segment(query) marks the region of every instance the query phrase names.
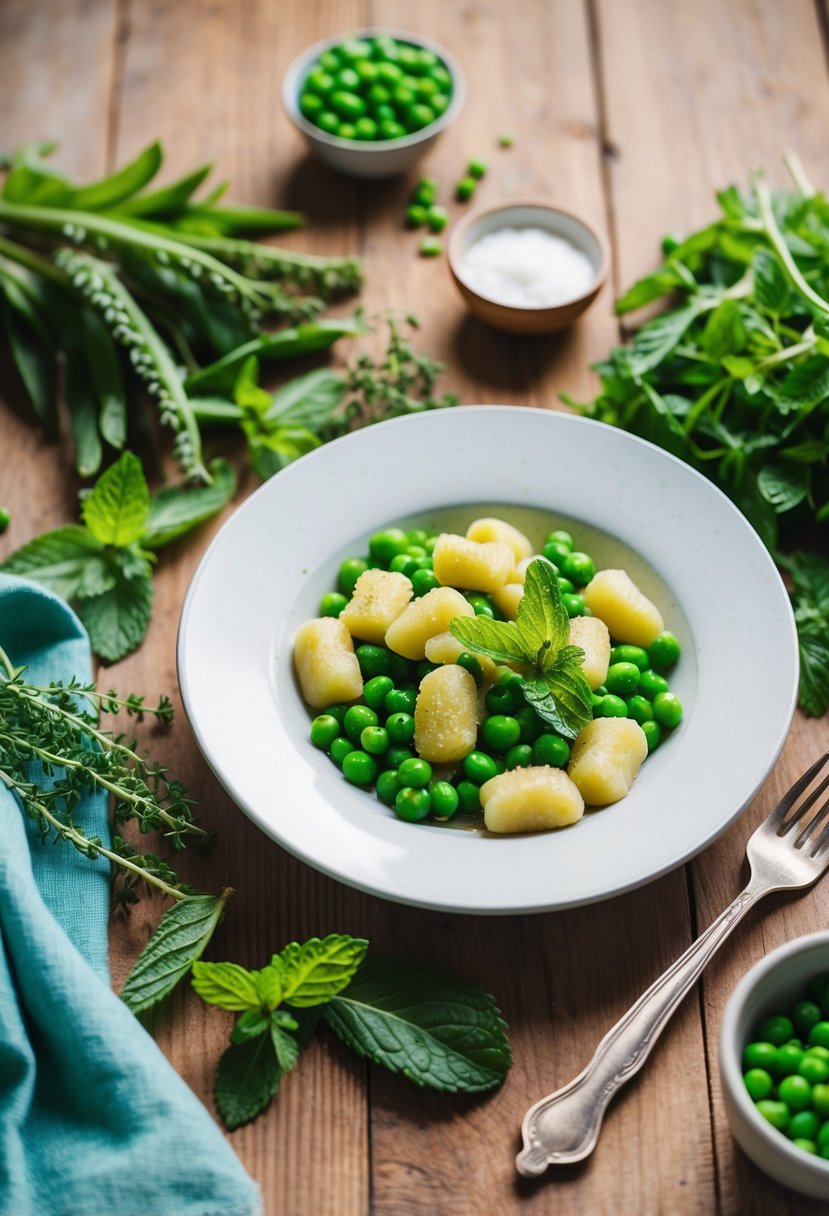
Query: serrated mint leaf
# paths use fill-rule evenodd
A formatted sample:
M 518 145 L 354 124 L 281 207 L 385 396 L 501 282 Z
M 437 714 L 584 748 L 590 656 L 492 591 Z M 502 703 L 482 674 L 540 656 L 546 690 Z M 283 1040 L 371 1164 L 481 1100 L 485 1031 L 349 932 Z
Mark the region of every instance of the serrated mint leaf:
M 252 973 L 259 997 L 260 1004 L 270 1010 L 275 1010 L 283 1000 L 284 984 L 284 969 L 280 959 L 274 958 L 270 964 L 261 970 Z
M 758 473 L 757 484 L 761 495 L 779 514 L 790 510 L 805 500 L 809 493 L 811 481 L 811 472 L 808 466 L 803 464 L 793 465 L 780 462 L 766 464 Z
M 829 627 L 825 621 L 807 620 L 797 624 L 800 661 L 800 678 L 799 703 L 804 712 L 811 716 L 816 717 L 823 715 L 829 707 Z
M 779 388 L 777 399 L 778 406 L 788 410 L 804 410 L 809 409 L 823 401 L 829 396 L 829 361 L 821 355 L 814 355 L 795 366 L 785 377 Z
M 761 249 L 756 253 L 753 265 L 754 277 L 754 292 L 757 303 L 768 311 L 779 316 L 787 315 L 791 305 L 791 295 L 787 276 L 776 256 L 767 250 Z
M 192 487 L 184 486 L 167 487 L 152 495 L 141 541 L 143 548 L 156 550 L 170 543 L 216 514 L 232 498 L 236 488 L 236 476 L 227 461 L 219 459 L 210 463 L 208 471 L 213 479 L 210 485 Z
M 121 998 L 135 1014 L 152 1007 L 165 997 L 190 970 L 194 962 L 200 958 L 222 916 L 226 904 L 232 893 L 229 888 L 219 897 L 203 895 L 185 897 L 168 908 L 130 973 L 121 993 Z
M 569 640 L 569 618 L 561 599 L 561 594 L 556 574 L 551 563 L 543 558 L 535 558 L 525 572 L 524 593 L 519 602 L 515 628 L 521 640 L 527 655 L 544 670 L 554 661 L 556 654 Z
M 42 534 L 13 552 L 0 565 L 0 571 L 29 578 L 69 601 L 80 594 L 96 594 L 109 589 L 115 581 L 104 554 L 104 546 L 81 525 L 68 525 Z
M 258 1010 L 262 1004 L 255 976 L 242 966 L 228 962 L 215 963 L 195 962 L 192 969 L 193 975 L 191 983 L 194 990 L 205 1002 L 230 1011 Z
M 105 593 L 78 600 L 78 613 L 89 634 L 93 652 L 108 663 L 117 661 L 135 649 L 143 640 L 151 618 L 153 591 L 149 565 L 145 562 L 143 577 L 126 575 L 120 567 L 116 571 L 113 585 Z
M 643 326 L 638 332 L 631 347 L 627 350 L 626 363 L 631 376 L 639 377 L 657 366 L 674 348 L 682 339 L 688 329 L 699 314 L 700 310 L 698 303 L 691 303 L 678 309 L 672 310 L 658 316 Z
M 282 998 L 290 1006 L 307 1007 L 325 1003 L 347 986 L 365 956 L 368 945 L 367 940 L 344 935 L 332 934 L 323 939 L 312 938 L 301 945 L 295 942 L 289 943 L 272 961 L 282 965 L 284 991 Z
M 465 617 L 452 618 L 449 628 L 454 637 L 462 643 L 469 651 L 486 656 L 503 663 L 515 662 L 519 663 L 534 662 L 536 653 L 529 655 L 514 622 L 495 621 L 485 616 Z
M 829 561 L 817 553 L 804 552 L 798 551 L 790 555 L 785 564 L 791 573 L 795 592 L 795 610 L 808 605 L 829 619 Z
M 567 647 L 561 653 L 552 667 L 544 673 L 542 678 L 555 702 L 557 715 L 562 723 L 556 728 L 568 738 L 575 738 L 592 720 L 591 691 L 583 672 L 584 652 L 576 647 Z
M 737 301 L 730 299 L 725 299 L 711 312 L 706 322 L 701 338 L 702 348 L 709 357 L 715 360 L 720 360 L 725 356 L 739 354 L 745 346 L 747 339 L 747 333 Z
M 479 1092 L 494 1087 L 503 1080 L 511 1061 L 504 1023 L 492 997 L 465 980 L 426 965 L 369 956 L 348 988 L 324 1007 L 323 1018 L 343 1042 L 360 1055 L 404 1075 L 416 1083 L 451 1092 Z
M 294 1037 L 275 1022 L 272 1022 L 270 1028 L 273 1046 L 280 1069 L 284 1072 L 292 1070 L 296 1064 L 299 1056 L 299 1045 Z
M 270 1031 L 270 1022 L 267 1016 L 258 1010 L 247 1010 L 238 1017 L 230 1036 L 231 1042 L 236 1043 L 241 1043 Z
M 125 451 L 113 465 L 103 473 L 82 505 L 82 517 L 91 534 L 105 545 L 124 546 L 139 540 L 143 534 L 149 510 L 149 493 L 140 460 L 131 452 Z
M 231 1044 L 222 1055 L 217 1070 L 214 1086 L 214 1098 L 218 1114 L 227 1129 L 231 1131 L 253 1119 L 268 1106 L 278 1089 L 281 1073 L 270 1036 L 263 1035 L 239 1044 Z

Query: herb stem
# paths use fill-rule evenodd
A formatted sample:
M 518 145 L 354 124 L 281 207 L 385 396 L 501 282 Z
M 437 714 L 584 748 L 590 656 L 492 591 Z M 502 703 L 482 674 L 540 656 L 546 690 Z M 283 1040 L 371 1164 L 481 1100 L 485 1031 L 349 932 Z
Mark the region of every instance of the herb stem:
M 8 259 L 20 265 L 31 272 L 48 280 L 54 284 L 64 289 L 68 287 L 64 274 L 55 267 L 52 263 L 25 247 L 0 235 L 0 253 Z
M 783 158 L 784 164 L 789 172 L 797 188 L 803 196 L 809 198 L 814 195 L 815 191 L 803 167 L 799 157 L 795 151 L 791 149 L 784 153 Z
M 778 226 L 773 213 L 770 190 L 765 183 L 759 182 L 755 184 L 755 194 L 758 203 L 763 229 L 793 283 L 801 293 L 822 313 L 829 314 L 829 303 L 813 289 L 803 276 L 792 255 Z

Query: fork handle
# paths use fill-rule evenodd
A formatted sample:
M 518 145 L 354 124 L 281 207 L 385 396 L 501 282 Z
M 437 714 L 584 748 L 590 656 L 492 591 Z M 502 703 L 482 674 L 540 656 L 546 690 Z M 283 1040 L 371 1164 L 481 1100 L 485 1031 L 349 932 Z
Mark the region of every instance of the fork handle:
M 516 1158 L 517 1172 L 528 1177 L 541 1175 L 549 1164 L 569 1164 L 583 1160 L 595 1147 L 605 1109 L 616 1092 L 643 1066 L 663 1028 L 679 1003 L 693 985 L 710 959 L 754 903 L 768 892 L 768 886 L 752 878 L 745 889 L 650 987 L 605 1035 L 585 1069 L 569 1084 L 539 1101 L 527 1111 L 522 1124 L 523 1148 Z

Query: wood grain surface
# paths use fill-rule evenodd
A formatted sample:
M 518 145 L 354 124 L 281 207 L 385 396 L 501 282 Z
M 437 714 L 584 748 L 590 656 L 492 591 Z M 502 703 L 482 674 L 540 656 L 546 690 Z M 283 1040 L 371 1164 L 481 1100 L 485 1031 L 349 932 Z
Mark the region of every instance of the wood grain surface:
M 562 389 L 586 398 L 596 385 L 589 367 L 620 335 L 611 307 L 613 294 L 656 263 L 662 233 L 688 230 L 714 215 L 714 191 L 763 169 L 774 184 L 783 184 L 782 151 L 796 147 L 814 183 L 829 185 L 829 97 L 823 5 L 806 0 L 523 0 L 420 0 L 3 0 L 0 9 L 4 104 L 0 108 L 0 148 L 34 138 L 60 140 L 59 164 L 84 179 L 122 162 L 156 136 L 165 142 L 167 178 L 212 159 L 239 201 L 301 208 L 311 222 L 283 243 L 305 250 L 361 254 L 366 263 L 365 309 L 411 309 L 422 321 L 419 344 L 449 365 L 444 382 L 466 401 L 556 406 Z M 497 1216 L 514 1213 L 601 1216 L 816 1215 L 821 1207 L 777 1186 L 741 1155 L 727 1129 L 716 1070 L 716 1039 L 724 1002 L 746 967 L 780 942 L 829 924 L 829 885 L 795 898 L 775 898 L 728 943 L 671 1023 L 645 1070 L 614 1103 L 592 1160 L 534 1183 L 519 1182 L 513 1166 L 521 1117 L 529 1104 L 577 1074 L 608 1027 L 740 889 L 746 837 L 806 762 L 829 743 L 826 722 L 796 717 L 787 745 L 764 791 L 733 827 L 694 862 L 637 891 L 596 906 L 549 915 L 483 919 L 408 910 L 352 891 L 306 868 L 260 834 L 229 801 L 204 765 L 181 712 L 171 733 L 144 736 L 199 801 L 201 820 L 219 830 L 220 846 L 209 859 L 186 858 L 185 876 L 208 891 L 229 883 L 239 892 L 209 955 L 257 967 L 287 940 L 338 930 L 367 936 L 378 950 L 446 965 L 496 993 L 509 1025 L 515 1063 L 503 1088 L 484 1098 L 455 1098 L 428 1092 L 359 1062 L 328 1036 L 314 1042 L 266 1115 L 230 1138 L 264 1193 L 268 1216 Z M 613 280 L 587 315 L 566 334 L 542 340 L 488 332 L 465 314 L 443 262 L 417 258 L 418 237 L 400 226 L 407 195 L 418 172 L 434 173 L 446 193 L 473 154 L 491 164 L 477 201 L 539 195 L 584 212 L 608 233 L 613 253 Z M 294 54 L 319 37 L 373 23 L 427 34 L 449 47 L 462 62 L 470 91 L 465 111 L 413 174 L 389 181 L 357 183 L 331 173 L 310 158 L 280 106 L 281 76 Z M 65 449 L 46 443 L 31 426 L 9 376 L 4 376 L 0 412 L 0 499 L 14 514 L 0 554 L 73 517 L 76 490 Z M 193 572 L 219 520 L 166 552 L 158 567 L 153 625 L 141 650 L 106 674 L 107 683 L 152 695 L 176 689 L 175 642 L 179 608 Z M 152 1025 L 173 1064 L 210 1108 L 212 1076 L 230 1022 L 182 989 Z M 112 980 L 119 985 L 161 912 L 149 899 L 112 925 Z M 393 485 L 375 487 L 378 521 L 393 511 Z M 515 147 L 497 148 L 502 129 L 515 131 Z

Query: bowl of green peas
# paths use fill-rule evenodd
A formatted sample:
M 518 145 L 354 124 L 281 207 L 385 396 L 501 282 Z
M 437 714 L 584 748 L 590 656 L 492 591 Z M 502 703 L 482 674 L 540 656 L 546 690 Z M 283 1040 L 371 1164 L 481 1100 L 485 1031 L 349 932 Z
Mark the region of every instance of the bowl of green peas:
M 794 939 L 765 956 L 746 974 L 732 994 L 724 1012 L 719 1041 L 719 1066 L 726 1110 L 733 1134 L 741 1148 L 760 1168 L 787 1187 L 814 1198 L 829 1200 L 829 932 L 825 931 Z
M 465 93 L 464 79 L 457 61 L 442 47 L 423 36 L 382 28 L 373 28 L 325 39 L 306 49 L 289 67 L 283 79 L 283 100 L 287 113 L 314 153 L 330 166 L 349 175 L 372 178 L 388 176 L 405 171 L 425 152 L 461 110 Z

